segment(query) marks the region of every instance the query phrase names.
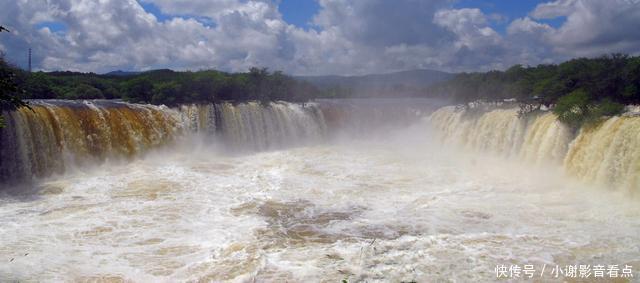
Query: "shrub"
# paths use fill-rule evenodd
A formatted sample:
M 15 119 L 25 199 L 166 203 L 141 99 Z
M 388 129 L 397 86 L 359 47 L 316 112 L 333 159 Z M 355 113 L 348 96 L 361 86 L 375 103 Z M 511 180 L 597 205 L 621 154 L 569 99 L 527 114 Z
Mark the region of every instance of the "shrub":
M 84 84 L 80 84 L 69 93 L 68 92 L 67 97 L 64 98 L 71 99 L 104 99 L 104 96 L 102 92 L 98 89 L 92 86 L 82 83 Z
M 624 105 L 611 101 L 608 97 L 600 101 L 591 101 L 587 92 L 581 89 L 578 89 L 558 99 L 558 101 L 553 111 L 561 122 L 565 123 L 572 127 L 577 128 L 585 124 L 593 124 L 601 121 L 603 117 L 617 115 L 623 112 L 624 108 Z
M 589 108 L 588 116 L 585 119 L 585 123 L 591 124 L 596 123 L 603 119 L 605 117 L 617 115 L 622 113 L 624 109 L 624 105 L 619 103 L 614 102 L 609 99 L 605 99 L 593 105 Z
M 587 92 L 581 89 L 579 89 L 559 98 L 553 110 L 553 112 L 557 115 L 559 120 L 564 123 L 577 128 L 583 123 L 589 112 L 589 107 L 588 107 L 590 98 Z

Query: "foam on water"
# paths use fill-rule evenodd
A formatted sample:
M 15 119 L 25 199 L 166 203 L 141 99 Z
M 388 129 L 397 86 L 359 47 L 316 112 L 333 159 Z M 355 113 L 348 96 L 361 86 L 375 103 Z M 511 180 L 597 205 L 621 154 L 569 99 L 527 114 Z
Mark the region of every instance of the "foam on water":
M 428 129 L 421 125 L 378 142 L 364 141 L 306 147 L 228 157 L 205 149 L 198 153 L 177 151 L 152 154 L 123 166 L 105 166 L 53 178 L 41 184 L 40 194 L 26 198 L 2 198 L 0 202 L 0 278 L 25 281 L 106 281 L 129 280 L 138 282 L 213 281 L 338 281 L 345 278 L 351 281 L 493 281 L 495 264 L 631 264 L 639 268 L 640 208 L 622 193 L 612 193 L 571 183 L 554 170 L 526 169 L 519 164 L 480 155 L 462 154 L 428 140 Z

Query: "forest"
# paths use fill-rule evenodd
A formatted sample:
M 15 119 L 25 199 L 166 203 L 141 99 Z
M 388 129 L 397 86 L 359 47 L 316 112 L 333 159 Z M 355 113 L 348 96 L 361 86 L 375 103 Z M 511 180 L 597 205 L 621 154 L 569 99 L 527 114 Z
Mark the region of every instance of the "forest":
M 456 74 L 453 79 L 436 84 L 430 88 L 428 95 L 451 98 L 460 103 L 482 100 L 492 102 L 508 99 L 514 99 L 522 104 L 550 106 L 561 121 L 573 126 L 577 127 L 585 123 L 597 121 L 602 117 L 619 114 L 623 111 L 624 105 L 635 104 L 640 104 L 640 57 L 620 54 L 614 54 L 593 58 L 577 58 L 556 65 L 552 64 L 544 64 L 536 66 L 528 66 L 516 65 L 504 71 L 494 71 Z
M 192 72 L 178 72 L 166 69 L 162 70 L 157 70 L 127 75 L 111 74 L 101 75 L 90 73 L 64 72 L 38 72 L 30 73 L 14 68 L 16 84 L 21 91 L 21 99 L 122 99 L 129 102 L 142 103 L 163 104 L 171 106 L 186 103 L 202 103 L 222 101 L 237 101 L 256 100 L 264 102 L 275 100 L 298 101 L 305 101 L 316 94 L 317 90 L 308 83 L 298 81 L 278 71 L 271 72 L 264 68 L 251 68 L 247 73 L 229 73 L 211 70 Z M 3 63 L 2 69 L 11 67 Z

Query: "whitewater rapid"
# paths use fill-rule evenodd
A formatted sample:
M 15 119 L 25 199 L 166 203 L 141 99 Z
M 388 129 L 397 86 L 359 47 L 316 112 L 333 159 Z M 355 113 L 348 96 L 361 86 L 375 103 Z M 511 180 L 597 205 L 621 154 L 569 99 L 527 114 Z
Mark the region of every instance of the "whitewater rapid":
M 0 281 L 159 282 L 336 282 L 341 280 L 375 282 L 496 281 L 496 265 L 533 265 L 539 273 L 542 266 L 591 265 L 632 266 L 637 279 L 640 263 L 640 208 L 629 186 L 635 186 L 637 117 L 615 117 L 588 131 L 571 132 L 547 112 L 519 119 L 516 109 L 492 109 L 477 112 L 445 107 L 432 114 L 427 110 L 406 106 L 416 103 L 386 105 L 336 102 L 304 105 L 287 103 L 188 105 L 177 108 L 102 102 L 95 103 L 42 102 L 34 112 L 14 113 L 2 142 L 18 148 L 12 158 L 21 164 L 37 164 L 18 168 L 22 174 L 41 176 L 0 196 Z M 554 278 L 549 270 L 538 280 L 563 282 L 564 277 Z M 15 174 L 5 161 L 4 176 Z M 111 133 L 109 141 L 94 138 Z M 46 140 L 28 139 L 44 133 Z M 45 165 L 38 165 L 39 158 L 47 158 Z
M 566 265 L 575 264 L 629 264 L 639 267 L 640 208 L 623 193 L 609 192 L 569 181 L 555 170 L 534 169 L 487 155 L 463 153 L 453 146 L 444 146 L 431 138 L 429 125 L 423 123 L 408 129 L 394 131 L 375 141 L 357 140 L 255 153 L 228 155 L 213 149 L 188 147 L 182 149 L 160 150 L 128 164 L 76 171 L 41 183 L 37 195 L 6 197 L 0 200 L 0 277 L 9 280 L 29 281 L 172 282 L 180 281 L 283 282 L 335 282 L 340 280 L 377 282 L 398 281 L 494 281 L 496 264 Z

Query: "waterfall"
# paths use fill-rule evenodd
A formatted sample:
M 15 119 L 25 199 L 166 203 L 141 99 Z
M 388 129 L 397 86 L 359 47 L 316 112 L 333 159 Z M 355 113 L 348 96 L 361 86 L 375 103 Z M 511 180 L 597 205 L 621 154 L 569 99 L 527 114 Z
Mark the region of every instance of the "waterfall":
M 62 173 L 70 168 L 99 163 L 114 159 L 130 159 L 140 155 L 151 149 L 176 142 L 182 138 L 192 136 L 206 137 L 209 142 L 218 142 L 232 150 L 266 150 L 305 144 L 322 139 L 326 131 L 323 114 L 315 103 L 297 104 L 276 101 L 265 105 L 254 102 L 235 104 L 228 103 L 180 106 L 174 109 L 163 106 L 143 105 L 112 101 L 77 101 L 37 100 L 30 102 L 31 107 L 3 113 L 7 124 L 0 132 L 0 183 L 4 183 L 45 177 L 55 173 Z
M 323 116 L 316 104 L 308 103 L 304 105 L 281 102 L 273 102 L 266 105 L 262 105 L 256 102 L 249 102 L 240 104 L 223 103 L 216 106 L 219 117 L 219 134 L 226 147 L 237 149 L 264 150 L 304 144 L 320 140 L 324 137 L 326 129 Z
M 122 103 L 104 102 L 99 105 L 89 102 L 31 101 L 31 109 L 24 108 L 14 111 L 3 113 L 7 122 L 6 127 L 0 130 L 0 181 L 9 181 L 34 178 L 47 176 L 52 173 L 61 173 L 70 167 L 105 161 L 108 158 L 131 158 L 149 149 L 172 141 L 180 130 L 176 122 L 168 112 L 166 108 L 147 105 L 134 105 Z
M 547 112 L 533 117 L 529 123 L 523 140 L 523 144 L 520 151 L 520 157 L 528 162 L 540 165 L 546 162 L 557 164 L 561 163 L 567 151 L 568 145 L 573 136 L 571 130 L 566 126 L 557 120 L 555 115 Z
M 517 109 L 497 109 L 484 113 L 479 113 L 457 109 L 452 106 L 448 106 L 441 109 L 432 114 L 431 119 L 435 127 L 441 131 L 442 137 L 445 141 L 462 145 L 466 148 L 511 156 L 517 155 L 522 144 L 526 127 L 526 121 L 517 118 Z
M 179 107 L 181 125 L 183 125 L 189 132 L 196 133 L 206 136 L 212 135 L 216 132 L 215 109 L 216 109 L 214 104 L 209 104 L 199 105 L 193 104 L 191 105 L 183 105 Z
M 601 184 L 609 184 L 620 187 L 636 190 L 640 188 L 640 117 L 612 117 L 594 128 L 585 128 L 581 129 L 576 139 L 571 143 L 569 151 L 564 161 L 564 166 L 569 174 L 590 182 Z
M 562 166 L 567 174 L 591 184 L 610 185 L 620 189 L 635 190 L 640 189 L 640 117 L 611 117 L 595 126 L 585 126 L 575 136 L 571 130 L 557 120 L 554 114 L 547 112 L 531 114 L 522 118 L 518 117 L 517 109 L 494 109 L 486 110 L 457 108 L 450 106 L 437 110 L 428 118 L 441 137 L 447 143 L 453 143 L 477 151 L 488 151 L 519 159 L 530 164 L 557 164 Z

